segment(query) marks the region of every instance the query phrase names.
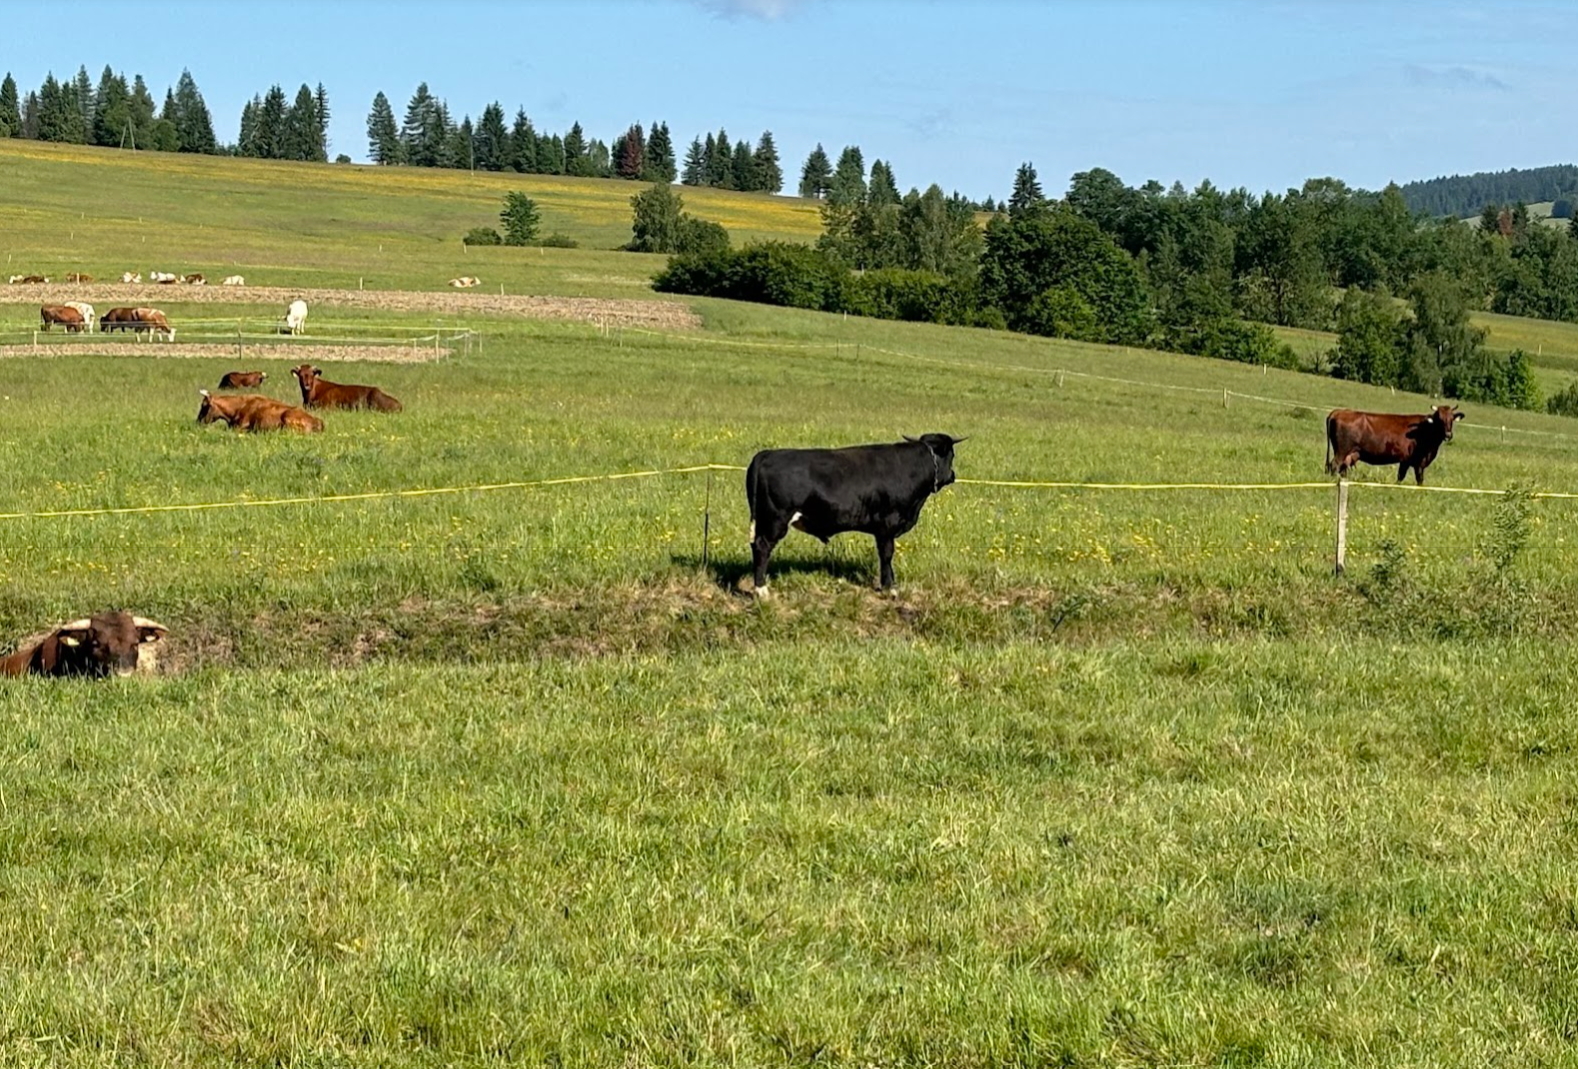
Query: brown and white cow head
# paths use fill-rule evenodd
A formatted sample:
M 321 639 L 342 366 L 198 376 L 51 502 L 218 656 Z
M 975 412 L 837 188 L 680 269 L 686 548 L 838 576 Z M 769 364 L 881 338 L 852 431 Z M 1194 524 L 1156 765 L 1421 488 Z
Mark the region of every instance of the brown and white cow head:
M 52 675 L 79 675 L 100 679 L 110 675 L 129 676 L 137 672 L 142 648 L 166 636 L 167 628 L 157 622 L 122 611 L 108 611 L 60 626 L 49 638 L 56 643 Z

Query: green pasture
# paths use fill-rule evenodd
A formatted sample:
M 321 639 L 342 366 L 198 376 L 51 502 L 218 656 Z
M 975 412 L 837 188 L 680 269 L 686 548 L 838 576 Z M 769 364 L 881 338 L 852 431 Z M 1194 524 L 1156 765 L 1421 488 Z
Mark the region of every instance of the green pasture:
M 5 790 L 0 957 L 11 991 L 0 1010 L 0 1060 L 21 1065 L 679 1066 L 1402 1065 L 1569 1064 L 1578 1004 L 1572 945 L 1578 910 L 1569 863 L 1578 691 L 1565 642 L 1493 646 L 1407 642 L 1366 655 L 1344 639 L 1205 641 L 1181 637 L 1100 647 L 843 639 L 663 655 L 303 671 L 203 672 L 136 685 L 16 685 L 0 688 Z
M 106 356 L 97 337 L 51 337 L 37 353 L 0 358 L 0 644 L 97 608 L 119 604 L 169 625 L 160 676 L 103 684 L 0 680 L 0 1063 L 21 1065 L 626 1066 L 1567 1065 L 1578 1029 L 1577 898 L 1567 862 L 1578 737 L 1573 502 L 1394 489 L 1394 471 L 1367 469 L 1351 492 L 1348 576 L 1331 576 L 1335 495 L 1324 474 L 1323 412 L 1338 406 L 1422 412 L 1431 398 L 1199 358 L 697 300 L 703 329 L 672 334 L 500 317 L 314 307 L 311 334 L 258 358 L 184 356 L 239 324 L 267 326 L 278 307 L 164 303 L 181 340 Z M 616 253 L 611 193 L 582 250 L 501 250 L 483 271 L 453 241 L 509 179 L 156 157 L 0 144 L 0 179 L 31 176 L 26 195 L 0 200 L 0 234 L 33 262 L 73 266 L 67 187 L 75 183 L 94 275 L 134 267 L 246 273 L 249 282 L 435 289 L 460 272 L 521 292 L 635 296 L 655 260 Z M 775 555 L 770 602 L 734 591 L 748 561 L 741 467 L 761 447 L 876 442 L 932 430 L 961 435 L 956 474 L 898 546 L 896 593 L 877 594 L 871 539 L 789 537 Z M 322 436 L 241 435 L 195 424 L 199 390 L 236 368 L 269 370 L 265 393 L 295 401 L 295 346 L 427 333 L 436 325 L 475 330 L 473 344 L 418 363 L 400 346 L 321 366 L 332 381 L 379 384 L 406 404 L 400 415 L 328 412 Z M 1467 421 L 1427 474 L 1431 487 L 1578 493 L 1578 422 L 1469 405 Z M 574 227 L 573 200 L 521 182 L 557 230 Z M 1494 332 L 1545 339 L 1544 369 L 1566 328 L 1509 320 Z M 36 308 L 0 303 L 0 335 L 31 335 Z M 255 187 L 303 183 L 299 220 Z M 986 485 L 982 482 L 1229 485 L 1170 489 Z M 1307 483 L 1314 488 L 1233 490 L 1230 483 Z M 724 470 L 601 478 L 712 464 Z
M 44 274 L 55 278 L 76 270 L 107 282 L 127 271 L 201 272 L 213 280 L 240 273 L 252 284 L 434 290 L 460 274 L 481 277 L 490 291 L 627 297 L 640 294 L 664 258 L 611 252 L 630 240 L 631 197 L 646 187 L 626 181 L 267 161 L 134 152 L 0 139 L 0 252 L 4 274 Z M 687 212 L 728 226 L 736 241 L 770 238 L 810 241 L 821 231 L 816 203 L 793 198 L 689 188 L 681 190 Z M 539 204 L 543 234 L 562 233 L 580 243 L 580 249 L 466 248 L 459 239 L 474 226 L 496 227 L 504 193 L 522 190 Z

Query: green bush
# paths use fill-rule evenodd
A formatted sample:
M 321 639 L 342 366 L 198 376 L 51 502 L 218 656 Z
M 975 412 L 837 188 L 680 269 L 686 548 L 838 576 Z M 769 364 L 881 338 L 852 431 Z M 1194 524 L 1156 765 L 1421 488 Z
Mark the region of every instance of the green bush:
M 852 286 L 850 273 L 810 246 L 779 242 L 764 242 L 733 252 L 724 248 L 672 257 L 667 268 L 654 279 L 654 287 L 660 291 L 717 297 L 823 311 L 849 311 Z
M 1444 377 L 1444 393 L 1450 397 L 1520 409 L 1535 410 L 1539 407 L 1539 390 L 1534 374 L 1532 361 L 1523 350 L 1515 350 L 1504 359 L 1486 354 L 1469 366 L 1451 368 Z
M 488 246 L 497 246 L 502 244 L 503 239 L 496 229 L 489 227 L 476 227 L 467 232 L 463 239 L 463 243 L 467 245 Z
M 868 271 L 852 280 L 849 297 L 851 312 L 878 318 L 956 325 L 972 325 L 976 322 L 975 291 L 972 283 L 930 271 L 884 268 Z
M 680 216 L 675 251 L 684 254 L 705 254 L 726 251 L 730 248 L 730 238 L 728 232 L 721 224 L 691 216 L 687 213 Z
M 542 247 L 565 248 L 579 248 L 579 242 L 567 235 L 560 232 L 554 232 L 540 239 L 536 244 Z
M 1551 414 L 1578 418 L 1578 381 L 1576 381 L 1554 395 L 1547 401 L 1546 410 Z

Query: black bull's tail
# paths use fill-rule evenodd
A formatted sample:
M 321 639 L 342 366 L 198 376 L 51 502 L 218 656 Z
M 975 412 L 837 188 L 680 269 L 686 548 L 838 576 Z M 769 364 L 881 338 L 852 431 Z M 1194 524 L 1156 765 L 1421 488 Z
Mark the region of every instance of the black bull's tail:
M 757 505 L 758 461 L 754 456 L 746 470 L 745 483 L 751 527 L 751 536 L 754 541 Z

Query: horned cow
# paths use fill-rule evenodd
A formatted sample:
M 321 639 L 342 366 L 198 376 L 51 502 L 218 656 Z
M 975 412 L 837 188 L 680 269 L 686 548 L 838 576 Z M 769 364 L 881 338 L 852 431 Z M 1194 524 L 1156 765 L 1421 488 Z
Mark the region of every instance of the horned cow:
M 122 611 L 107 611 L 61 625 L 47 634 L 27 640 L 14 652 L 0 661 L 0 675 L 15 676 L 34 674 L 55 677 L 78 676 L 101 678 L 111 675 L 128 676 L 139 671 L 151 671 L 154 665 L 154 645 L 167 634 L 167 628 L 152 620 Z
M 1442 444 L 1452 440 L 1454 423 L 1465 418 L 1462 412 L 1451 406 L 1437 406 L 1432 412 L 1421 415 L 1374 413 L 1343 409 L 1334 410 L 1327 416 L 1327 471 L 1343 478 L 1357 462 L 1375 465 L 1398 464 L 1398 482 L 1402 481 L 1412 468 L 1418 486 L 1423 484 L 1424 471 L 1435 458 Z
M 879 562 L 881 588 L 888 589 L 895 583 L 892 562 L 896 538 L 914 528 L 926 499 L 955 480 L 953 468 L 954 446 L 963 439 L 934 432 L 900 442 L 829 449 L 776 449 L 757 452 L 746 471 L 746 488 L 750 518 L 755 592 L 766 595 L 768 563 L 775 547 L 793 527 L 826 542 L 835 534 L 859 531 L 874 536 Z
M 288 405 L 273 398 L 255 394 L 218 397 L 212 395 L 206 390 L 199 390 L 202 400 L 196 422 L 205 425 L 223 420 L 232 429 L 253 432 L 288 429 L 305 432 L 321 432 L 325 426 L 320 418 L 300 408 Z
M 321 379 L 322 370 L 309 364 L 303 364 L 290 370 L 300 385 L 304 405 L 308 408 L 364 408 L 387 412 L 400 412 L 404 406 L 399 401 L 375 386 L 338 384 Z

